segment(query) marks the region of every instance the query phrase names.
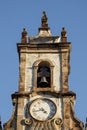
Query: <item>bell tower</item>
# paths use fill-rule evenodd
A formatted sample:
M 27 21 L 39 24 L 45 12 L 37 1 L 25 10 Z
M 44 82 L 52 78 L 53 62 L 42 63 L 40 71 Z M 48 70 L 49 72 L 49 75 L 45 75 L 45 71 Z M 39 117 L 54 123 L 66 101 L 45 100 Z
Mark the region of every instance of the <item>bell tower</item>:
M 77 118 L 74 113 L 74 103 L 76 98 L 76 94 L 73 92 L 69 90 L 68 81 L 68 77 L 70 73 L 70 55 L 71 43 L 67 41 L 67 37 L 66 35 L 67 33 L 65 28 L 63 27 L 61 32 L 61 36 L 53 36 L 51 33 L 50 27 L 48 25 L 48 19 L 45 12 L 44 11 L 41 20 L 41 26 L 38 30 L 38 35 L 36 36 L 28 36 L 28 34 L 25 28 L 23 30 L 22 34 L 21 43 L 17 43 L 17 48 L 19 56 L 19 85 L 18 92 L 12 94 L 12 99 L 14 107 L 14 111 L 12 116 L 10 120 L 6 123 L 5 122 L 4 129 L 7 130 L 13 129 L 16 130 L 51 130 L 78 130 L 76 129 L 81 130 L 83 129 L 83 123 L 78 119 Z

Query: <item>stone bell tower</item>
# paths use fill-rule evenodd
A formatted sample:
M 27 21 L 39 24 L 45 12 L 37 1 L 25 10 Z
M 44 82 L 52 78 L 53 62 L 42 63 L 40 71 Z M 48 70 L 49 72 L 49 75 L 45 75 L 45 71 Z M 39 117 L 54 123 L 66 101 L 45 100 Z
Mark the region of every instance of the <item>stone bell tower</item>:
M 65 28 L 62 28 L 61 34 L 60 38 L 59 36 L 53 36 L 51 33 L 50 27 L 48 25 L 48 19 L 45 12 L 43 12 L 43 15 L 41 21 L 41 27 L 39 28 L 39 32 L 37 36 L 30 37 L 27 32 L 26 29 L 23 29 L 21 41 L 22 42 L 17 44 L 17 48 L 19 56 L 19 87 L 18 92 L 12 94 L 12 99 L 14 107 L 14 111 L 12 116 L 10 120 L 6 123 L 5 122 L 4 129 L 7 130 L 83 130 L 83 123 L 75 116 L 74 109 L 74 103 L 76 98 L 76 94 L 73 92 L 69 90 L 68 81 L 68 77 L 70 73 L 70 55 L 71 43 L 67 41 L 66 32 Z

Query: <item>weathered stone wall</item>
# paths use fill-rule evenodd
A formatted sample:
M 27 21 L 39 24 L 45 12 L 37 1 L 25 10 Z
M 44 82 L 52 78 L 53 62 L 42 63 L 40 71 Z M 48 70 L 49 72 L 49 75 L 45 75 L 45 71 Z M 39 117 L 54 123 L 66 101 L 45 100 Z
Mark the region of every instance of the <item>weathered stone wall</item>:
M 50 60 L 53 64 L 54 65 L 53 78 L 53 82 L 54 90 L 57 91 L 61 90 L 61 83 L 60 85 L 61 79 L 61 74 L 60 76 L 61 71 L 60 73 L 61 70 L 60 65 L 61 67 L 60 63 L 61 65 L 60 58 L 60 54 L 56 54 L 46 53 L 33 53 L 29 54 L 26 54 L 26 61 L 25 76 L 25 91 L 29 91 L 30 92 L 34 86 L 33 87 L 34 74 L 33 69 L 33 65 L 36 61 L 41 59 L 44 60 L 50 59 Z
M 17 114 L 17 130 L 21 129 L 22 130 L 23 130 L 22 119 L 23 121 L 24 115 L 24 98 L 22 97 L 18 99 L 18 103 Z

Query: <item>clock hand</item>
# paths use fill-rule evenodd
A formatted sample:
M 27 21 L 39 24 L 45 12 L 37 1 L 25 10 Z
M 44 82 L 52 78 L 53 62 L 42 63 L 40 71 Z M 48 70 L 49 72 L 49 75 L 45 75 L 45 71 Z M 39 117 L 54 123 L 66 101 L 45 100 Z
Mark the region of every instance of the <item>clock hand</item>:
M 38 110 L 33 110 L 33 112 L 43 111 L 46 112 L 43 108 L 39 108 Z
M 35 112 L 42 111 L 40 109 L 38 110 L 33 110 L 33 112 Z
M 47 111 L 46 111 L 42 108 L 38 109 L 42 111 L 45 113 L 47 113 Z
M 44 110 L 43 112 L 46 113 L 48 112 Z
M 46 111 L 42 108 L 37 109 L 39 110 L 33 110 L 33 112 L 44 111 L 42 112 L 47 113 L 47 111 Z

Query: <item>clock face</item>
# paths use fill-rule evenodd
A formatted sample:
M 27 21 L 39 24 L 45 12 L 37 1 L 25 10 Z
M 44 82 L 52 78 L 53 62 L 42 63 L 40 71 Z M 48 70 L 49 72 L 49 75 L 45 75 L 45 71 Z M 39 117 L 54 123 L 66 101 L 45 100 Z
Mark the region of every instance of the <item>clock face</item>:
M 42 98 L 44 99 L 38 99 L 34 100 L 30 106 L 30 113 L 32 117 L 38 120 L 43 121 L 50 119 L 55 115 L 56 111 L 56 106 L 53 101 L 52 101 L 48 99 Z

